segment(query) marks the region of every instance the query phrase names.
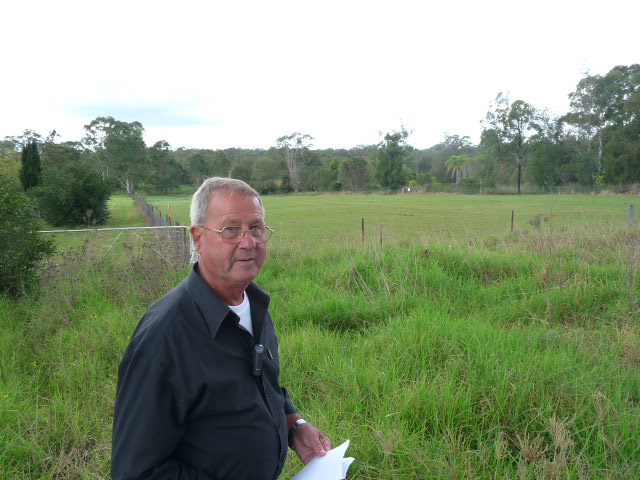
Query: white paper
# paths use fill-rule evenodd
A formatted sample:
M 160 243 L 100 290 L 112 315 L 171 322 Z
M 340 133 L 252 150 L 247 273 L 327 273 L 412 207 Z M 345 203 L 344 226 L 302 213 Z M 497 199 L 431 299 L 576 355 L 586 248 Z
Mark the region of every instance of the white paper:
M 312 460 L 290 480 L 342 480 L 346 478 L 346 474 L 349 467 L 354 460 L 352 457 L 343 457 L 349 445 L 350 441 L 348 440 L 339 446 L 331 450 L 323 457 L 317 457 Z

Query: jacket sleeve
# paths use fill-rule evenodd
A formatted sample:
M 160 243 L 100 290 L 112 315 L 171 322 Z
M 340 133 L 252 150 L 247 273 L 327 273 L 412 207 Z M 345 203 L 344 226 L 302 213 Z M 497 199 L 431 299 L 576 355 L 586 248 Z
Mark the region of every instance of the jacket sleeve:
M 288 392 L 286 388 L 282 387 L 282 389 L 284 396 L 284 407 L 285 415 L 288 415 L 294 413 L 298 413 L 297 409 L 293 403 Z
M 111 472 L 113 480 L 215 480 L 210 475 L 193 468 L 175 458 L 174 453 L 185 429 L 185 422 L 188 406 L 186 396 L 186 389 L 177 384 L 171 359 L 171 353 L 163 341 L 151 341 L 143 335 L 139 339 L 134 338 L 128 348 L 120 365 L 118 385 L 114 413 Z

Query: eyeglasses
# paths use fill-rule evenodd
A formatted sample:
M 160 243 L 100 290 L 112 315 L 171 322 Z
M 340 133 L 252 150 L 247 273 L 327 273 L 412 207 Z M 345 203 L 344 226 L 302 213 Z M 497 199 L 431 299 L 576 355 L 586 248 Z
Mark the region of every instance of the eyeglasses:
M 271 227 L 265 225 L 261 226 L 255 226 L 245 231 L 241 226 L 228 226 L 224 227 L 220 230 L 200 225 L 201 228 L 221 234 L 221 239 L 226 243 L 233 244 L 237 244 L 241 242 L 247 232 L 249 232 L 256 244 L 266 243 L 268 241 L 274 231 Z

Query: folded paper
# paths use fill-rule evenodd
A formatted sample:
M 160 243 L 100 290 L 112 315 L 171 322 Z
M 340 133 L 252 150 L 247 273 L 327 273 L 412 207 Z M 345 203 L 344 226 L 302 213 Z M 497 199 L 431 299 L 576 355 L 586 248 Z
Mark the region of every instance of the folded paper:
M 317 457 L 312 460 L 291 479 L 294 480 L 342 480 L 346 478 L 347 471 L 349 467 L 354 460 L 352 457 L 344 457 L 346 451 L 349 445 L 350 441 L 348 440 L 339 446 L 327 452 L 325 456 L 321 457 Z

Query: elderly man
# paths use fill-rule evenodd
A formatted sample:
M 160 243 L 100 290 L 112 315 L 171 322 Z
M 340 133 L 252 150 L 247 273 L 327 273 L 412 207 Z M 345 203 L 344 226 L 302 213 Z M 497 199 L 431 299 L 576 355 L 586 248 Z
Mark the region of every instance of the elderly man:
M 114 418 L 111 472 L 114 480 L 137 479 L 210 479 L 247 480 L 276 479 L 282 471 L 289 444 L 305 464 L 331 448 L 330 440 L 298 414 L 287 392 L 279 383 L 279 360 L 276 334 L 268 310 L 269 296 L 253 283 L 266 258 L 266 243 L 272 231 L 265 223 L 265 212 L 257 192 L 243 181 L 225 178 L 208 178 L 193 196 L 191 211 L 191 234 L 200 258 L 186 279 L 149 309 L 137 326 L 120 366 Z

